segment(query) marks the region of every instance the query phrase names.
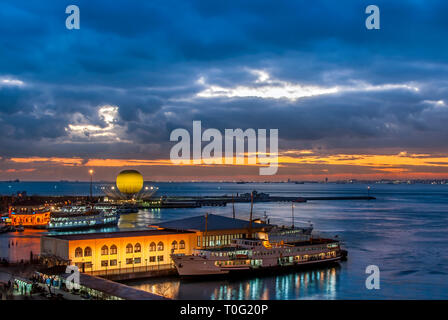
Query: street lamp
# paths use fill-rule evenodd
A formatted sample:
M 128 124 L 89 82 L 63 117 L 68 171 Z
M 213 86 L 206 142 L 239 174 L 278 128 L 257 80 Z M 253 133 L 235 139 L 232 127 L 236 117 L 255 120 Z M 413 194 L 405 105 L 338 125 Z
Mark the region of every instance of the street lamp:
M 90 198 L 92 201 L 93 185 L 93 174 L 95 172 L 91 169 L 89 170 L 90 178 Z

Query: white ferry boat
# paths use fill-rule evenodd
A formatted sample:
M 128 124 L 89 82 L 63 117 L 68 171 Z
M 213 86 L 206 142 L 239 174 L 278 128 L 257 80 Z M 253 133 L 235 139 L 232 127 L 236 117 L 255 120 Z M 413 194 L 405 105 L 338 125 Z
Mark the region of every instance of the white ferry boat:
M 347 251 L 341 249 L 339 241 L 325 238 L 313 238 L 310 228 L 275 228 L 267 233 L 267 239 L 234 239 L 230 246 L 210 248 L 195 249 L 192 255 L 172 254 L 171 256 L 179 275 L 185 277 L 212 275 L 226 275 L 232 273 L 251 272 L 275 269 L 283 269 L 295 267 L 336 263 L 346 258 Z
M 79 208 L 65 208 L 58 212 L 52 212 L 49 224 L 47 225 L 47 229 L 51 231 L 57 231 L 90 228 L 101 228 L 101 227 L 117 225 L 119 220 L 120 216 L 114 209 L 106 209 L 100 210 L 87 208 L 83 209 Z

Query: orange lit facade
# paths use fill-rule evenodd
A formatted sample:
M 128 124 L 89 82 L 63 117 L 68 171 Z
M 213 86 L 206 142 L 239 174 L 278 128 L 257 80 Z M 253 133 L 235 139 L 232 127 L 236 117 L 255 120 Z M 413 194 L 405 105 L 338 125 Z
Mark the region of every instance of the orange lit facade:
M 172 268 L 172 262 L 170 257 L 171 253 L 191 254 L 194 247 L 196 237 L 193 232 L 183 232 L 163 230 L 143 230 L 139 231 L 116 232 L 112 233 L 79 234 L 43 237 L 41 241 L 41 255 L 45 257 L 58 257 L 59 260 L 71 265 L 76 265 L 82 272 L 104 274 L 108 272 L 112 274 L 116 271 L 121 273 L 126 272 L 137 272 L 162 268 Z
M 50 208 L 45 206 L 15 206 L 17 207 L 9 206 L 9 217 L 12 225 L 17 226 L 21 225 L 28 228 L 45 228 L 50 221 Z

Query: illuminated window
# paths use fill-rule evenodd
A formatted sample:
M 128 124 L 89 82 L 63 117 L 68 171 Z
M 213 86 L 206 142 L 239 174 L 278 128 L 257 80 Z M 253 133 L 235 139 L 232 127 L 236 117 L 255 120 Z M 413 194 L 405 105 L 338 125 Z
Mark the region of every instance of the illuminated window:
M 133 253 L 133 248 L 132 244 L 128 244 L 126 247 L 126 253 Z
M 157 259 L 159 262 L 163 262 L 164 258 L 164 256 L 162 255 L 160 256 L 158 256 Z
M 116 255 L 117 253 L 117 247 L 116 245 L 112 245 L 110 248 L 110 254 L 112 255 Z
M 117 260 L 110 260 L 110 266 L 117 266 Z
M 135 244 L 134 252 L 137 253 L 141 252 L 141 246 L 138 242 L 137 244 Z
M 156 257 L 154 256 L 150 256 L 149 262 L 150 261 L 151 262 L 155 262 L 156 261 Z
M 157 245 L 157 250 L 159 251 L 163 251 L 164 250 L 164 246 L 163 242 L 159 242 Z
M 90 247 L 86 247 L 84 250 L 84 255 L 85 257 L 89 257 L 92 256 L 92 249 Z
M 183 240 L 182 239 L 179 243 L 179 248 L 181 249 L 185 249 L 185 241 Z
M 126 264 L 129 264 L 127 265 L 132 264 L 133 264 L 133 259 L 131 258 L 127 258 L 126 260 Z
M 156 251 L 156 245 L 153 241 L 150 245 L 150 251 Z
M 141 258 L 137 257 L 139 258 L 135 258 L 134 261 L 135 264 L 140 264 L 141 262 Z
M 177 250 L 178 248 L 178 246 L 177 241 L 173 241 L 172 244 L 172 248 L 173 250 Z
M 108 255 L 108 251 L 109 251 L 107 246 L 105 244 L 101 249 L 101 255 Z
M 107 260 L 103 260 L 102 262 L 101 260 L 101 266 L 103 267 L 107 267 L 108 265 L 108 261 Z
M 82 248 L 79 247 L 75 249 L 75 257 L 81 257 L 83 256 L 83 252 Z

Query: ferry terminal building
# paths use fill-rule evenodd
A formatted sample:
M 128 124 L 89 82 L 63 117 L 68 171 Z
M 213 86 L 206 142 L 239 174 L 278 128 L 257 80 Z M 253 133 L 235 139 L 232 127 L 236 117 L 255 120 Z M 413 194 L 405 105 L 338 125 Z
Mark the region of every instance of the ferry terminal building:
M 165 222 L 144 230 L 129 230 L 107 233 L 82 233 L 62 235 L 50 235 L 41 237 L 41 258 L 44 264 L 49 266 L 60 265 L 76 265 L 83 272 L 95 275 L 101 275 L 126 274 L 174 268 L 170 256 L 173 253 L 190 255 L 195 248 L 216 247 L 229 244 L 233 239 L 246 237 L 250 226 L 253 233 L 261 237 L 273 226 L 266 224 L 253 222 L 251 227 L 249 221 L 210 214 L 206 216 L 199 216 Z

